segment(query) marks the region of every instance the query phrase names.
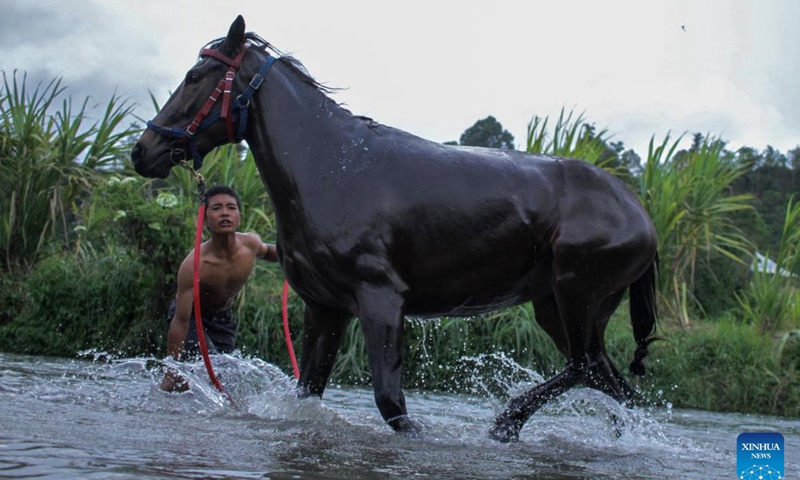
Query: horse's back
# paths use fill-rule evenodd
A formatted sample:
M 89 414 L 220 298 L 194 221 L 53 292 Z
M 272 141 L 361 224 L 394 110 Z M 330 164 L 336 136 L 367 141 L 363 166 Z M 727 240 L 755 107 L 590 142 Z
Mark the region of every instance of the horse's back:
M 570 245 L 581 249 L 584 256 L 603 256 L 610 250 L 633 248 L 644 243 L 642 237 L 649 237 L 653 227 L 636 197 L 622 182 L 600 168 L 583 161 L 492 149 L 437 146 L 427 148 L 411 149 L 398 170 L 389 177 L 397 184 L 407 193 L 386 218 L 386 234 L 382 239 L 392 264 L 407 287 L 408 313 L 420 315 L 469 315 L 491 311 L 523 302 L 547 293 L 551 283 L 554 245 Z

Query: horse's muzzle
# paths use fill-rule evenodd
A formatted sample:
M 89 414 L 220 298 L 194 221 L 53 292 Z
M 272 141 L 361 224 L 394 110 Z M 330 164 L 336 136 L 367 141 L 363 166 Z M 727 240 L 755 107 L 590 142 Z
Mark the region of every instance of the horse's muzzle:
M 162 169 L 155 168 L 155 164 L 151 161 L 146 160 L 147 151 L 141 142 L 137 142 L 131 152 L 131 158 L 135 171 L 140 175 L 147 178 L 151 178 L 155 177 L 162 178 L 166 178 L 169 174 L 169 168 L 163 169 L 165 171 L 159 171 Z

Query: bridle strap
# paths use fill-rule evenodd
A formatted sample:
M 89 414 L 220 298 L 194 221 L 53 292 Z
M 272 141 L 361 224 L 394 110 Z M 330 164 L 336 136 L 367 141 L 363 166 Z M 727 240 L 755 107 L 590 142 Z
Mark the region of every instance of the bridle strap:
M 200 55 L 214 58 L 229 66 L 224 76 L 218 83 L 214 90 L 189 125 L 183 128 L 171 128 L 158 125 L 151 121 L 147 121 L 147 127 L 157 133 L 168 138 L 173 139 L 180 145 L 187 144 L 194 162 L 194 169 L 200 170 L 202 163 L 194 136 L 198 131 L 202 131 L 221 118 L 225 120 L 228 139 L 231 143 L 238 143 L 242 141 L 246 130 L 249 102 L 262 83 L 269 69 L 274 63 L 276 58 L 269 55 L 258 72 L 251 80 L 243 93 L 231 101 L 233 79 L 249 46 L 248 42 L 244 43 L 236 56 L 232 59 L 217 50 L 203 49 Z M 184 150 L 177 145 L 169 151 L 172 161 L 178 163 L 186 160 Z M 222 95 L 222 102 L 219 114 L 208 115 Z M 238 111 L 237 127 L 234 132 L 233 115 Z
M 248 110 L 250 101 L 262 84 L 267 73 L 277 59 L 275 57 L 269 56 L 262 65 L 258 72 L 254 76 L 249 83 L 244 92 L 235 99 L 234 108 L 239 111 L 238 129 L 235 137 L 241 141 L 247 128 Z
M 225 85 L 225 78 L 223 78 L 217 85 L 214 90 L 198 113 L 190 124 L 190 125 L 186 127 L 186 132 L 190 137 L 194 135 L 201 124 L 218 100 L 221 93 L 223 93 Z
M 226 74 L 222 81 L 223 85 L 223 102 L 221 106 L 221 118 L 225 119 L 228 138 L 232 143 L 237 143 L 237 139 L 234 134 L 233 128 L 232 117 L 230 109 L 231 105 L 231 94 L 232 84 L 235 74 L 232 66 L 226 73 Z
M 232 84 L 237 70 L 241 63 L 243 57 L 250 45 L 244 42 L 235 58 L 231 59 L 217 50 L 205 49 L 201 52 L 201 56 L 209 56 L 221 61 L 229 66 L 229 68 L 224 76 L 220 81 L 214 91 L 205 104 L 192 123 L 196 127 L 191 133 L 193 135 L 203 120 L 208 114 L 213 106 L 218 101 L 221 92 L 223 100 L 220 117 L 225 119 L 228 138 L 231 143 L 237 143 L 242 140 L 237 140 L 233 132 L 233 126 L 230 114 L 230 100 Z
M 246 49 L 250 46 L 245 42 L 242 47 L 237 56 L 232 59 L 229 57 L 223 54 L 218 50 L 212 49 L 203 49 L 200 54 L 201 57 L 205 56 L 209 56 L 214 58 L 226 64 L 234 69 L 238 69 L 241 63 L 241 61 Z

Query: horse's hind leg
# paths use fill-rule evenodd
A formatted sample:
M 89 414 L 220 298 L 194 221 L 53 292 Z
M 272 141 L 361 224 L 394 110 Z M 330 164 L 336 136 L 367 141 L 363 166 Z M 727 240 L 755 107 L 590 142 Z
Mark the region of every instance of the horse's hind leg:
M 621 403 L 625 403 L 633 397 L 634 391 L 628 382 L 617 369 L 606 352 L 604 336 L 606 328 L 611 316 L 617 308 L 625 292 L 621 291 L 609 296 L 602 302 L 597 320 L 593 322 L 586 350 L 587 354 L 587 366 L 586 385 L 603 392 Z
M 521 395 L 510 400 L 505 410 L 496 417 L 494 424 L 489 433 L 491 438 L 502 442 L 506 442 L 518 439 L 519 432 L 526 421 L 540 408 L 547 402 L 557 397 L 572 387 L 582 379 L 582 372 L 570 367 L 569 362 L 567 368 L 545 383 L 535 386 Z M 537 322 L 553 340 L 559 350 L 567 357 L 569 350 L 568 338 L 561 321 L 555 297 L 551 295 L 533 302 L 535 315 Z
M 599 362 L 603 364 L 601 344 L 596 339 L 602 335 L 602 328 L 596 323 L 604 303 L 602 297 L 598 297 L 593 287 L 595 281 L 586 269 L 585 260 L 582 255 L 562 255 L 554 268 L 553 299 L 548 303 L 536 302 L 537 319 L 567 358 L 566 368 L 551 380 L 531 389 L 520 396 L 512 399 L 505 411 L 497 418 L 489 435 L 500 441 L 516 440 L 519 431 L 530 416 L 544 404 L 587 378 L 587 374 L 597 368 Z M 595 383 L 599 388 L 608 377 L 604 375 Z
M 503 442 L 516 441 L 522 427 L 532 414 L 546 403 L 572 388 L 581 378 L 581 374 L 574 369 L 567 368 L 545 383 L 532 388 L 521 395 L 512 399 L 508 404 L 505 410 L 495 419 L 495 423 L 489 433 L 491 438 Z
M 605 350 L 604 335 L 605 329 L 610 318 L 618 306 L 624 293 L 618 292 L 606 298 L 601 304 L 598 319 L 590 327 L 590 333 L 595 340 L 594 344 L 589 344 L 586 352 L 597 352 L 594 360 L 588 359 L 587 383 L 609 395 L 621 402 L 629 400 L 633 395 L 633 390 L 611 361 Z M 551 338 L 561 353 L 569 358 L 569 345 L 567 336 L 562 324 L 557 304 L 553 295 L 533 301 L 536 321 Z
M 303 351 L 300 366 L 301 373 L 298 382 L 301 398 L 312 395 L 321 397 L 324 391 L 333 368 L 341 343 L 344 331 L 351 318 L 350 313 L 318 306 L 306 301 L 306 306 L 304 314 L 304 334 Z
M 539 325 L 551 338 L 560 352 L 566 357 L 569 355 L 569 345 L 565 330 L 563 326 L 554 294 L 549 296 L 532 301 L 536 320 Z

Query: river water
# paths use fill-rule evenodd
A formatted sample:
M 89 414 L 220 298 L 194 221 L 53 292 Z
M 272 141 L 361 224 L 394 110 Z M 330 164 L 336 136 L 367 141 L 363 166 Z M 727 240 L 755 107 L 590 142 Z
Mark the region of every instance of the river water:
M 51 478 L 134 479 L 138 478 L 400 479 L 734 479 L 736 475 L 736 439 L 741 432 L 768 431 L 785 435 L 785 478 L 800 478 L 800 420 L 671 409 L 667 401 L 649 408 L 626 409 L 596 391 L 577 388 L 535 414 L 523 429 L 518 443 L 500 444 L 489 439 L 486 432 L 508 398 L 410 392 L 406 395 L 410 413 L 424 425 L 425 432 L 417 439 L 395 434 L 380 419 L 370 390 L 330 386 L 323 399 L 296 400 L 293 378 L 259 359 L 224 356 L 214 357 L 215 369 L 235 401 L 234 407 L 209 384 L 202 362 L 178 365 L 194 387 L 184 394 L 167 394 L 157 389 L 165 364 L 154 358 L 113 359 L 90 351 L 86 361 L 0 354 L 0 478 Z M 512 392 L 525 386 L 511 385 Z

